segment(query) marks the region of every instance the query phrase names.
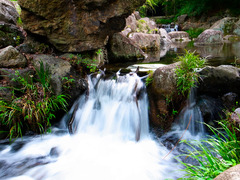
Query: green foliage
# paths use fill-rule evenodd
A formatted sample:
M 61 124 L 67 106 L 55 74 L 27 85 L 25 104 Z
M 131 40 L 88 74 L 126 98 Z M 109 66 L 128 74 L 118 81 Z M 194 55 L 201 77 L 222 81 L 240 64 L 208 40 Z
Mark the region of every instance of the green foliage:
M 189 35 L 189 36 L 191 39 L 196 38 L 205 30 L 202 28 L 190 28 L 190 29 L 186 31 Z
M 150 71 L 147 78 L 146 79 L 145 85 L 148 86 L 151 84 L 152 84 L 153 80 L 153 71 Z
M 66 77 L 62 77 L 63 84 L 63 88 L 68 89 L 72 86 L 71 85 L 75 82 L 75 79 Z
M 19 71 L 15 71 L 14 78 L 11 79 L 19 84 L 21 88 L 7 87 L 6 88 L 12 89 L 12 100 L 9 102 L 2 99 L 0 101 L 0 123 L 8 129 L 8 136 L 10 140 L 16 137 L 22 136 L 23 132 L 32 131 L 38 133 L 44 133 L 51 125 L 50 121 L 55 117 L 54 113 L 58 110 L 67 110 L 67 104 L 66 100 L 67 96 L 65 95 L 54 95 L 50 87 L 49 80 L 50 82 L 50 75 L 47 66 L 40 62 L 40 67 L 38 70 L 36 67 L 37 76 L 36 80 L 32 75 L 22 76 Z
M 193 165 L 182 161 L 178 159 L 178 160 L 185 168 L 182 170 L 186 172 L 184 179 L 203 179 L 201 180 L 209 179 L 213 179 L 222 172 L 230 167 L 240 163 L 240 142 L 237 137 L 236 132 L 240 132 L 240 129 L 232 126 L 231 130 L 224 122 L 219 122 L 220 126 L 221 126 L 221 130 L 219 130 L 208 125 L 207 125 L 213 133 L 215 135 L 212 137 L 210 136 L 206 139 L 199 142 L 192 143 L 184 141 L 183 142 L 187 144 L 190 148 L 186 154 L 179 155 L 187 158 L 191 158 L 198 162 L 198 165 Z
M 157 19 L 154 21 L 158 24 L 170 24 L 175 21 L 174 20 L 173 18 L 172 18 L 168 19 Z
M 191 88 L 196 86 L 196 84 L 198 81 L 199 74 L 196 71 L 197 68 L 201 68 L 205 65 L 205 61 L 207 60 L 201 58 L 197 55 L 188 51 L 185 52 L 187 53 L 183 56 L 179 56 L 178 59 L 181 63 L 175 70 L 176 75 L 177 79 L 177 87 L 180 93 L 182 93 L 184 96 L 187 92 L 187 96 L 190 92 Z
M 141 6 L 138 10 L 140 14 L 141 17 L 146 17 L 146 14 L 148 10 L 155 11 L 155 8 L 154 7 L 158 5 L 161 0 L 146 0 L 146 3 L 145 1 L 144 5 Z
M 97 61 L 96 59 L 92 59 L 87 55 L 84 56 L 80 54 L 74 55 L 75 54 L 70 54 L 69 56 L 70 62 L 71 64 L 79 66 L 82 68 L 85 68 L 91 72 L 91 73 L 96 72 L 97 68 Z M 96 55 L 101 55 L 103 53 L 101 49 L 100 49 L 96 51 Z

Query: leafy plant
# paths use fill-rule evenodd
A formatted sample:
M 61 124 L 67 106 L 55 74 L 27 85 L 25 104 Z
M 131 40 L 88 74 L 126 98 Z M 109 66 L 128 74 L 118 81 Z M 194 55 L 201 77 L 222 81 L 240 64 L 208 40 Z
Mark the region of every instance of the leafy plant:
M 145 17 L 147 13 L 147 11 L 151 10 L 149 11 L 155 11 L 155 8 L 153 7 L 157 6 L 160 1 L 161 0 L 146 0 L 146 1 L 138 10 L 140 14 L 141 17 Z
M 150 71 L 147 78 L 146 79 L 145 85 L 148 86 L 153 82 L 153 71 Z
M 229 167 L 234 166 L 240 162 L 240 142 L 237 137 L 236 131 L 240 132 L 240 129 L 233 126 L 231 131 L 224 122 L 219 122 L 220 126 L 221 126 L 221 130 L 219 130 L 208 125 L 207 125 L 213 133 L 214 136 L 207 139 L 200 142 L 195 141 L 195 143 L 191 143 L 183 140 L 183 143 L 186 143 L 190 148 L 186 154 L 179 155 L 185 158 L 191 158 L 197 162 L 197 166 L 189 163 L 186 163 L 179 159 L 178 160 L 185 168 L 182 170 L 186 172 L 184 179 L 198 179 L 202 180 L 209 179 L 209 180 L 214 178 L 222 172 L 229 168 Z
M 191 39 L 196 38 L 205 30 L 202 28 L 190 28 L 190 29 L 186 31 L 189 35 L 189 36 Z
M 63 85 L 64 88 L 69 89 L 71 86 L 75 81 L 75 79 L 66 77 L 62 77 Z
M 182 93 L 184 96 L 187 92 L 187 96 L 190 92 L 191 88 L 196 86 L 196 84 L 198 81 L 199 74 L 196 71 L 197 68 L 202 68 L 205 64 L 206 60 L 201 58 L 197 55 L 188 51 L 187 50 L 184 56 L 178 56 L 177 60 L 181 62 L 181 63 L 175 70 L 176 75 L 177 79 L 177 87 L 180 93 Z
M 173 18 L 172 18 L 168 19 L 157 19 L 154 21 L 158 24 L 170 24 L 175 21 L 174 20 Z
M 9 102 L 2 99 L 0 101 L 0 124 L 4 125 L 8 130 L 8 136 L 10 140 L 16 137 L 22 136 L 23 132 L 32 131 L 38 133 L 44 133 L 51 125 L 51 120 L 55 117 L 54 112 L 61 109 L 66 111 L 67 109 L 66 95 L 54 95 L 50 87 L 50 75 L 47 66 L 40 62 L 40 67 L 38 70 L 36 67 L 37 77 L 38 78 L 34 78 L 33 75 L 22 76 L 19 71 L 15 71 L 14 78 L 11 79 L 16 82 L 17 82 L 21 85 L 20 88 L 10 87 L 4 87 L 7 88 L 12 89 L 12 100 Z
M 81 66 L 82 68 L 86 68 L 91 72 L 95 72 L 97 69 L 97 65 L 96 61 L 98 60 L 94 59 L 91 59 L 87 56 L 82 56 L 81 54 L 73 55 L 75 54 L 71 54 L 69 55 L 70 61 L 70 63 L 73 64 Z M 95 54 L 99 55 L 103 52 L 102 51 L 101 49 L 95 52 L 97 53 Z

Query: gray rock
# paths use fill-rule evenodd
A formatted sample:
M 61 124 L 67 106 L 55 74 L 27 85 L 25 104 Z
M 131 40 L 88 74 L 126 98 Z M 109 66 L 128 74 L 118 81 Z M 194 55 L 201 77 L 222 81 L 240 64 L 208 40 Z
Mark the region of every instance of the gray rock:
M 237 108 L 231 115 L 231 121 L 237 123 L 239 127 L 240 123 L 240 108 Z
M 121 33 L 117 33 L 113 35 L 113 36 L 110 40 L 110 45 L 109 54 L 111 61 L 125 62 L 126 61 L 136 61 L 139 59 L 144 59 L 146 55 L 145 54 L 138 45 L 134 44 L 134 42 L 130 39 L 126 37 Z
M 161 28 L 158 30 L 160 31 L 161 39 L 161 45 L 164 45 L 162 46 L 167 45 L 172 43 L 171 37 L 167 32 L 165 29 Z
M 240 166 L 239 164 L 237 165 L 232 167 L 223 172 L 215 178 L 213 179 L 216 180 L 240 180 Z
M 227 17 L 225 18 L 224 18 L 214 23 L 210 28 L 210 29 L 217 30 L 221 31 L 222 33 L 226 35 L 226 34 L 230 34 L 232 33 L 234 29 L 234 25 L 235 23 L 238 19 L 234 17 Z
M 45 55 L 41 54 L 43 55 L 33 55 L 33 65 L 37 68 L 41 67 L 40 66 L 39 62 L 41 62 L 41 60 L 46 67 L 46 64 L 49 68 L 51 76 L 51 85 L 54 90 L 55 94 L 60 94 L 62 91 L 62 84 L 61 79 L 69 74 L 71 69 L 71 66 L 69 62 L 59 58 L 49 55 Z
M 206 30 L 199 35 L 198 37 L 195 41 L 194 45 L 198 46 L 199 45 L 218 44 L 223 44 L 223 33 L 220 31 L 218 30 L 208 29 Z
M 236 67 L 229 65 L 220 65 L 222 66 L 215 67 L 207 66 L 198 72 L 201 76 L 201 80 L 199 82 L 199 87 L 198 89 L 199 93 L 208 94 L 221 97 L 225 94 L 230 92 L 239 94 L 240 82 L 239 69 Z
M 180 24 L 184 23 L 188 15 L 187 14 L 184 14 L 179 16 L 178 15 L 177 22 Z
M 134 32 L 137 30 L 137 21 L 135 15 L 133 13 L 129 16 L 128 17 L 127 19 L 126 17 L 126 28 L 124 29 L 128 28 L 132 29 L 130 30 Z
M 126 37 L 128 37 L 129 33 L 133 32 L 132 31 L 131 28 L 127 28 L 125 29 L 121 32 L 123 36 L 124 35 Z
M 240 19 L 235 23 L 233 33 L 239 36 L 240 36 Z
M 20 53 L 19 54 L 18 50 L 11 46 L 9 46 L 5 48 L 0 50 L 0 67 L 13 68 L 13 67 L 17 68 L 21 67 L 25 67 L 27 62 L 26 58 Z
M 141 18 L 140 13 L 138 11 L 134 11 L 134 13 L 136 20 L 142 19 Z
M 142 49 L 146 50 L 149 49 L 154 49 L 152 50 L 157 49 L 155 50 L 159 49 L 160 49 L 160 35 L 158 34 L 153 34 L 137 33 L 131 33 L 129 37 L 130 39 Z
M 17 23 L 17 19 L 19 16 L 19 15 L 14 5 L 11 1 L 7 0 L 0 0 L 0 21 L 2 21 L 8 23 L 12 23 L 16 24 Z
M 186 42 L 191 41 L 189 38 L 189 34 L 187 32 L 183 31 L 172 31 L 174 32 L 169 32 L 168 35 L 170 36 L 172 41 L 175 42 Z

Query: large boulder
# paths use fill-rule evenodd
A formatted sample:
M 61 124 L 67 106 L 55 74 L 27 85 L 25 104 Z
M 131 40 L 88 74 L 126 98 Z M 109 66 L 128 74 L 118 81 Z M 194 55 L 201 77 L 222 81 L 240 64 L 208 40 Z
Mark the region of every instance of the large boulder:
M 8 23 L 16 24 L 17 22 L 18 17 L 19 19 L 19 15 L 14 5 L 11 1 L 7 0 L 0 0 L 0 21 L 7 23 Z
M 240 19 L 235 23 L 233 33 L 239 36 L 240 36 Z
M 5 48 L 0 50 L 0 67 L 10 68 L 14 68 L 25 67 L 27 62 L 26 58 L 20 53 L 19 52 L 18 50 L 11 46 L 9 46 Z
M 200 34 L 196 40 L 195 41 L 194 45 L 207 45 L 212 44 L 210 45 L 219 44 L 223 44 L 223 33 L 220 31 L 218 30 L 208 29 L 206 30 Z
M 227 34 L 232 34 L 234 29 L 235 23 L 238 19 L 239 18 L 231 17 L 228 17 L 224 18 L 214 23 L 210 28 L 211 29 L 218 30 L 222 32 L 222 33 L 226 35 Z
M 220 65 L 222 66 L 214 67 L 208 66 L 204 68 L 199 72 L 201 76 L 201 80 L 199 82 L 199 87 L 198 89 L 199 93 L 204 94 L 209 94 L 210 96 L 217 97 L 221 97 L 225 94 L 229 92 L 231 92 L 235 93 L 239 95 L 240 82 L 239 69 L 236 67 L 229 65 Z
M 178 109 L 179 109 L 183 99 L 181 95 L 178 95 L 177 85 L 177 81 L 175 72 L 175 68 L 179 65 L 179 63 L 175 63 L 173 64 L 158 68 L 154 73 L 152 79 L 153 79 L 151 84 L 148 88 L 149 99 L 150 107 L 150 119 L 151 123 L 158 127 L 162 128 L 164 131 L 168 131 L 170 129 L 173 122 L 174 121 L 173 108 Z
M 129 36 L 130 39 L 142 49 L 145 50 L 151 49 L 154 50 L 159 50 L 160 48 L 160 35 L 158 34 L 154 34 L 138 33 L 131 33 Z
M 59 51 L 66 52 L 78 52 L 97 49 L 101 48 L 107 43 L 108 37 L 112 35 L 116 32 L 120 32 L 125 26 L 125 18 L 132 13 L 135 9 L 143 4 L 146 0 L 82 0 L 76 1 L 54 0 L 49 1 L 47 0 L 18 0 L 19 3 L 22 9 L 21 17 L 24 25 L 24 29 L 34 34 L 46 37 L 52 45 L 53 44 Z
M 240 180 L 240 164 L 237 165 L 232 167 L 223 172 L 215 178 L 213 179 L 216 180 Z
M 56 94 L 60 94 L 62 91 L 62 78 L 68 76 L 66 75 L 70 74 L 71 66 L 69 62 L 64 60 L 60 58 L 57 58 L 53 56 L 49 55 L 40 54 L 38 55 L 33 55 L 32 57 L 33 65 L 37 68 L 39 69 L 40 65 L 40 62 L 43 62 L 44 66 L 49 68 L 49 69 L 51 76 L 51 86 L 53 87 Z
M 109 59 L 111 59 L 111 62 L 119 62 L 132 61 L 136 61 L 139 59 L 144 59 L 146 55 L 145 54 L 141 49 L 141 48 L 132 42 L 131 39 L 128 38 L 123 35 L 123 33 L 115 33 L 110 40 L 109 47 L 110 45 L 109 52 Z
M 187 42 L 191 41 L 189 38 L 189 34 L 187 32 L 183 31 L 172 31 L 174 32 L 169 32 L 168 34 L 171 38 L 173 42 Z

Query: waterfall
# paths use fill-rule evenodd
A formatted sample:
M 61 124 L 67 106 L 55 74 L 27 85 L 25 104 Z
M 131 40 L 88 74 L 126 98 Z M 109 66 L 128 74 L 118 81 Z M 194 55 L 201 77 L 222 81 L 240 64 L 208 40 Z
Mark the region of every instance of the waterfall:
M 118 72 L 115 78 L 107 80 L 103 79 L 100 74 L 96 76 L 89 76 L 89 91 L 81 96 L 75 103 L 68 115 L 63 118 L 61 128 L 53 128 L 52 133 L 36 137 L 24 137 L 9 145 L 0 141 L 0 179 L 49 180 L 63 180 L 67 179 L 76 180 L 82 179 L 87 180 L 163 180 L 167 178 L 176 179 L 179 167 L 175 161 L 173 161 L 171 155 L 163 159 L 168 152 L 166 148 L 154 139 L 149 131 L 148 122 L 148 101 L 145 86 L 140 77 L 133 73 L 122 76 Z M 69 135 L 67 127 L 73 132 Z
M 177 119 L 178 123 L 179 123 L 182 130 L 186 129 L 188 127 L 189 132 L 193 135 L 197 135 L 198 134 L 203 135 L 205 132 L 204 127 L 204 123 L 202 115 L 199 107 L 196 103 L 196 88 L 192 88 L 190 92 L 190 93 L 186 107 L 181 111 L 179 116 Z

